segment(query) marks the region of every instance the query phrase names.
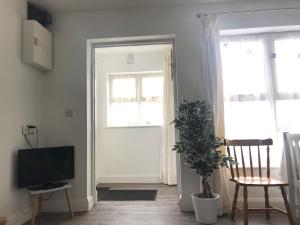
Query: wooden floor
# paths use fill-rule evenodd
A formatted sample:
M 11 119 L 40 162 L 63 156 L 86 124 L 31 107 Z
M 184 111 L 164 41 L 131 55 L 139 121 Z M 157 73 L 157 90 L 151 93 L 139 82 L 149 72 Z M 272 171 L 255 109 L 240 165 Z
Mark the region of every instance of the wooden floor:
M 62 213 L 44 213 L 37 218 L 37 225 L 196 225 L 197 223 L 193 213 L 184 213 L 180 212 L 177 202 L 177 188 L 164 185 L 127 185 L 123 184 L 115 185 L 107 185 L 112 187 L 112 189 L 158 189 L 157 201 L 127 202 L 120 202 L 102 201 L 95 205 L 94 209 L 90 212 L 86 213 L 77 213 L 73 220 L 68 219 L 68 214 Z M 272 214 L 270 220 L 266 220 L 264 215 L 254 215 L 250 216 L 250 225 L 288 225 L 288 221 L 284 215 Z M 242 219 L 239 215 L 234 222 L 225 216 L 218 219 L 217 225 L 243 225 Z

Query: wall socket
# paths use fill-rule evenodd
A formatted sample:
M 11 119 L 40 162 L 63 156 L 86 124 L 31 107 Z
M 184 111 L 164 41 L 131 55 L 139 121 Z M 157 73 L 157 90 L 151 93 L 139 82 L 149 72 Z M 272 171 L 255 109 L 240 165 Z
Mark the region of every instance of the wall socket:
M 34 134 L 34 129 L 32 128 L 27 127 L 30 125 L 26 125 L 21 127 L 22 135 L 30 135 Z
M 74 113 L 73 110 L 69 109 L 68 108 L 65 112 L 65 116 L 71 118 L 69 117 L 73 117 Z

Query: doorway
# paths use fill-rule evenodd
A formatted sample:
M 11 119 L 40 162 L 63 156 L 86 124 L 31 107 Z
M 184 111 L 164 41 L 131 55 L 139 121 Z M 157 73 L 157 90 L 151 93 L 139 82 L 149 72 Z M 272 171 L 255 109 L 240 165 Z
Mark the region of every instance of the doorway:
M 162 147 L 165 143 L 164 121 L 165 101 L 165 86 L 166 68 L 168 68 L 173 81 L 176 73 L 173 69 L 174 61 L 173 55 L 175 50 L 174 39 L 169 37 L 157 39 L 138 39 L 127 41 L 97 41 L 92 48 L 93 55 L 92 62 L 94 97 L 94 130 L 94 150 L 92 154 L 92 189 L 94 193 L 94 201 L 98 200 L 99 195 L 94 187 L 102 187 L 101 191 L 119 184 L 158 184 L 163 183 L 162 177 L 165 172 L 163 167 L 167 168 L 171 165 L 163 165 L 162 160 L 167 155 L 162 152 Z M 176 90 L 174 84 L 173 89 L 173 112 L 175 109 L 175 97 Z M 176 178 L 176 163 L 173 169 Z M 135 185 L 128 185 L 127 189 Z M 177 184 L 177 180 L 172 183 Z

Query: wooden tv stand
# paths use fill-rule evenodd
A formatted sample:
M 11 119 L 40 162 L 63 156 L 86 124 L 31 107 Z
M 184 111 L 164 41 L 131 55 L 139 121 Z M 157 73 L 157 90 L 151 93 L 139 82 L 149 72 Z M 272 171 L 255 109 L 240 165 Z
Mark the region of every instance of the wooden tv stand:
M 42 195 L 47 193 L 51 193 L 59 191 L 64 191 L 67 202 L 68 207 L 70 216 L 72 220 L 74 217 L 74 216 L 71 203 L 70 201 L 68 189 L 72 188 L 70 184 L 65 184 L 65 185 L 58 187 L 57 187 L 50 189 L 33 190 L 29 190 L 30 195 L 34 196 L 33 197 L 32 216 L 31 221 L 31 225 L 35 225 L 36 218 L 37 212 L 37 208 L 39 209 L 39 213 L 41 213 L 42 207 Z

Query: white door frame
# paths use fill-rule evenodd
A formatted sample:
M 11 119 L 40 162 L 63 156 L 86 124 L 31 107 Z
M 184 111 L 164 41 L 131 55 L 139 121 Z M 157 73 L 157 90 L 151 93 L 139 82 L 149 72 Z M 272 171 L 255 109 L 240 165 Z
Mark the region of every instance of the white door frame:
M 95 122 L 96 124 L 96 116 L 95 112 L 96 108 L 95 79 L 95 64 L 95 49 L 103 47 L 128 46 L 144 45 L 159 44 L 171 44 L 172 46 L 173 73 L 175 86 L 175 108 L 177 108 L 178 98 L 177 82 L 176 65 L 176 56 L 175 35 L 157 35 L 153 36 L 147 36 L 127 37 L 113 38 L 95 39 L 91 39 L 87 40 L 87 168 L 87 188 L 90 185 L 91 190 L 87 190 L 87 192 L 91 191 L 92 198 L 94 204 L 97 202 L 96 185 L 96 129 Z M 179 173 L 177 172 L 178 176 L 177 180 L 180 182 L 179 177 Z M 178 169 L 180 169 L 180 164 L 177 165 Z M 89 175 L 91 176 L 89 180 Z

